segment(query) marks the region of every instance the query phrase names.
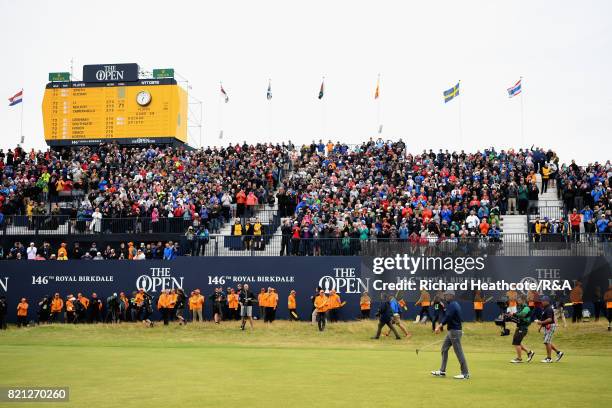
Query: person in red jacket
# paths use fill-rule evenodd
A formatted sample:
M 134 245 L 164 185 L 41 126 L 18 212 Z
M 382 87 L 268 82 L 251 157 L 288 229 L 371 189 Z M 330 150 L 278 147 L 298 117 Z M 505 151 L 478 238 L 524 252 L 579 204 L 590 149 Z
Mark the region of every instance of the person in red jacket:
M 580 240 L 580 226 L 582 222 L 581 214 L 577 213 L 577 208 L 574 208 L 569 218 L 571 227 L 572 237 L 575 242 L 579 242 Z

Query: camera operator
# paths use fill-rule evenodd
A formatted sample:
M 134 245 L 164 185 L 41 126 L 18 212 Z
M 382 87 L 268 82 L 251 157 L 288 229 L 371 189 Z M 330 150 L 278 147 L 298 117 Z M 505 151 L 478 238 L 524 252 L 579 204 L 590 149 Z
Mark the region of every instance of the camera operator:
M 512 344 L 515 348 L 517 356 L 509 362 L 514 363 L 522 363 L 522 353 L 524 350 L 527 354 L 527 362 L 531 362 L 535 353 L 531 350 L 529 350 L 522 345 L 522 341 L 528 332 L 528 328 L 531 322 L 531 310 L 527 304 L 527 299 L 522 295 L 518 295 L 517 300 L 518 308 L 517 312 L 508 316 L 510 320 L 516 323 L 516 329 L 513 337 Z
M 112 293 L 114 294 L 106 299 L 107 311 L 105 319 L 105 322 L 117 323 L 119 319 L 120 311 L 120 301 L 118 297 L 117 293 Z
M 179 322 L 179 325 L 182 325 L 186 323 L 184 316 L 183 316 L 186 303 L 186 297 L 183 289 L 179 288 L 176 291 L 175 303 L 174 308 L 175 316 Z
M 213 312 L 214 320 L 215 324 L 219 324 L 223 318 L 223 308 L 226 301 L 226 297 L 221 288 L 217 287 L 215 290 L 214 294 L 210 296 L 210 298 L 213 304 Z
M 51 302 L 49 296 L 45 295 L 38 303 L 37 324 L 48 323 L 50 318 L 50 310 Z
M 141 309 L 142 315 L 142 322 L 150 327 L 154 325 L 150 318 L 153 313 L 153 306 L 154 298 L 143 289 L 141 289 L 142 303 Z
M 97 294 L 94 291 L 90 300 L 89 307 L 89 323 L 97 323 L 101 321 L 101 315 L 103 307 L 102 300 L 98 298 Z
M 253 305 L 256 301 L 254 294 L 249 290 L 249 285 L 245 284 L 240 291 L 238 296 L 240 305 L 241 305 L 240 313 L 242 321 L 241 326 L 241 330 L 245 329 L 246 322 L 248 318 L 251 329 L 253 329 L 252 309 Z

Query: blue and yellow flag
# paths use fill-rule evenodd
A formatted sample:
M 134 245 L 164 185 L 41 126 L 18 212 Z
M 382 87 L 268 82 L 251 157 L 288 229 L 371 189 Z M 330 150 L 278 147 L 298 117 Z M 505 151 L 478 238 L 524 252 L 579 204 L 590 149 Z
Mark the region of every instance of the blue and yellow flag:
M 459 89 L 460 83 L 458 82 L 455 86 L 443 92 L 444 98 L 444 102 L 446 103 L 450 101 L 456 97 L 457 96 L 459 96 Z

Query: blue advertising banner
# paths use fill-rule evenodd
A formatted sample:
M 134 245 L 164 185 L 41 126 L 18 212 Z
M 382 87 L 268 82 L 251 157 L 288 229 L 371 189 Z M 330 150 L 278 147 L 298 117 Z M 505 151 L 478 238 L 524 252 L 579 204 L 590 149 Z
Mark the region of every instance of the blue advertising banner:
M 419 309 L 414 304 L 423 288 L 433 296 L 436 292 L 453 289 L 462 304 L 467 321 L 473 318 L 472 303 L 475 289 L 481 290 L 484 297 L 492 299 L 483 312 L 485 319 L 492 319 L 500 312 L 495 302 L 503 297 L 509 289 L 524 293 L 531 289 L 547 295 L 553 294 L 564 302 L 569 300 L 569 291 L 581 282 L 587 307 L 597 292 L 604 293 L 612 283 L 612 259 L 608 257 L 434 257 L 400 254 L 393 256 L 383 257 L 181 257 L 172 261 L 151 260 L 137 261 L 0 261 L 0 296 L 6 296 L 8 305 L 8 321 L 16 321 L 15 309 L 20 298 L 26 297 L 30 304 L 29 320 L 36 319 L 36 304 L 41 298 L 58 293 L 65 299 L 68 294 L 90 296 L 94 291 L 103 300 L 114 293 L 125 292 L 128 296 L 140 287 L 156 298 L 163 289 L 183 288 L 188 296 L 191 290 L 199 289 L 206 298 L 205 315 L 210 318 L 212 305 L 208 299 L 215 287 L 234 288 L 239 284 L 248 283 L 255 294 L 262 288 L 274 287 L 279 294 L 277 318 L 288 318 L 287 299 L 290 290 L 297 290 L 297 312 L 302 320 L 309 320 L 312 308 L 310 297 L 318 286 L 327 291 L 334 289 L 347 304 L 340 310 L 340 320 L 350 320 L 359 317 L 359 298 L 364 291 L 368 291 L 373 301 L 379 300 L 382 293 L 391 293 L 406 300 L 408 307 L 405 317 L 413 318 Z

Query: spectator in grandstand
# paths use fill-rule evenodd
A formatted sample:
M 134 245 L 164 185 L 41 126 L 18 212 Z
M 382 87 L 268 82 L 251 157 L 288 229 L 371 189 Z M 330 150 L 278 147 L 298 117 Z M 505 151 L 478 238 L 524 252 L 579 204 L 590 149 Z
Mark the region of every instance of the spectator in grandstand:
M 36 258 L 37 252 L 38 251 L 36 246 L 34 242 L 31 242 L 26 252 L 27 254 L 27 259 L 29 260 L 33 260 Z

